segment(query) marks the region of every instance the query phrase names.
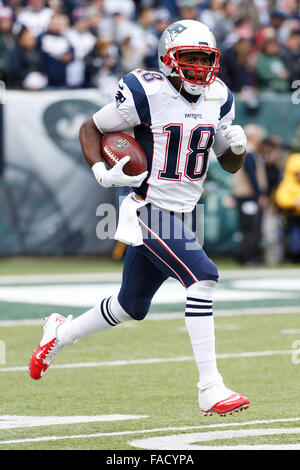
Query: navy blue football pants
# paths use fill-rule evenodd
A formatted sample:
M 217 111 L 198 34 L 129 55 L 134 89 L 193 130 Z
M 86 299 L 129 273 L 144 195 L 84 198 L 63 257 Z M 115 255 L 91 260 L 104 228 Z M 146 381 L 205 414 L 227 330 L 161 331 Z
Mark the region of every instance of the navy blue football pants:
M 202 280 L 218 280 L 218 272 L 216 266 L 206 254 L 190 228 L 185 224 L 183 216 L 166 211 L 155 209 L 149 203 L 139 211 L 139 221 L 143 236 L 143 245 L 135 246 L 129 246 L 126 252 L 123 271 L 122 283 L 118 297 L 119 303 L 128 314 L 137 320 L 141 320 L 147 315 L 153 296 L 165 280 L 170 277 L 177 279 L 187 288 L 196 282 Z

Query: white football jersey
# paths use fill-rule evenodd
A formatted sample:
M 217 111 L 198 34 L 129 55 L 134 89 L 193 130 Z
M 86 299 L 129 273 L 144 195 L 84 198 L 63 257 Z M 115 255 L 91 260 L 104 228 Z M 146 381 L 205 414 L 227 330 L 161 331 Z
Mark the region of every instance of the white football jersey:
M 116 104 L 118 112 L 130 125 L 134 130 L 135 138 L 143 147 L 147 157 L 148 167 L 148 176 L 141 186 L 133 190 L 147 201 L 161 208 L 177 212 L 189 212 L 193 210 L 203 191 L 203 183 L 206 177 L 209 164 L 210 151 L 213 147 L 217 157 L 230 146 L 222 141 L 220 125 L 224 123 L 230 125 L 234 117 L 234 98 L 232 93 L 224 83 L 218 79 L 208 87 L 205 93 L 199 97 L 193 97 L 194 102 L 188 101 L 176 90 L 164 74 L 137 69 L 123 77 L 120 81 L 116 96 Z

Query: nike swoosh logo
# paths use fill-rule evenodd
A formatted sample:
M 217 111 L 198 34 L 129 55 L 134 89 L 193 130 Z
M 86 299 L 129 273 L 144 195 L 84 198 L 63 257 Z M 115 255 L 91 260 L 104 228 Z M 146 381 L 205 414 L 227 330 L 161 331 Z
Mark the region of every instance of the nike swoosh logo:
M 39 359 L 41 359 L 40 355 L 41 357 L 41 355 L 44 351 L 44 349 L 41 349 L 37 355 L 36 353 L 36 358 Z
M 231 395 L 231 396 L 225 399 L 220 401 L 219 403 L 222 404 L 228 404 L 228 405 L 236 403 L 237 401 L 243 398 L 242 396 L 238 395 Z

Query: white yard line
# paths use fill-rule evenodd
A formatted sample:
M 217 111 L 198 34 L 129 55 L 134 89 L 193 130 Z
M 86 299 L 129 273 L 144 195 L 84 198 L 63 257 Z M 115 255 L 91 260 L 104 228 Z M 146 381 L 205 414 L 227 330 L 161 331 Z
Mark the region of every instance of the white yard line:
M 122 278 L 122 272 L 106 272 L 104 273 L 90 273 L 58 274 L 44 274 L 30 275 L 26 274 L 20 275 L 14 275 L 0 276 L 0 285 L 13 284 L 20 284 L 24 285 L 29 284 L 60 283 L 67 282 L 65 283 L 80 282 L 120 282 Z
M 95 367 L 112 367 L 136 365 L 143 365 L 176 362 L 185 362 L 194 360 L 194 356 L 185 356 L 181 357 L 161 358 L 155 358 L 131 360 L 108 361 L 104 362 L 89 362 L 73 363 L 52 365 L 51 370 L 58 369 L 88 368 Z M 294 350 L 269 350 L 265 351 L 260 351 L 236 353 L 231 353 L 217 354 L 217 359 L 225 359 L 262 357 L 284 355 L 290 355 L 294 353 Z M 0 372 L 12 372 L 27 371 L 29 367 L 19 366 L 14 367 L 8 367 L 0 368 Z
M 119 282 L 122 278 L 122 271 L 119 272 L 112 272 L 98 273 L 94 272 L 76 273 L 39 274 L 5 275 L 0 275 L 0 284 L 25 284 L 29 283 L 70 282 L 104 282 Z M 300 277 L 300 268 L 284 268 L 254 269 L 237 269 L 219 270 L 220 280 L 225 279 L 258 278 L 278 277 L 295 276 Z M 99 270 L 102 264 L 99 261 Z M 173 280 L 169 281 L 178 283 Z
M 266 420 L 258 420 L 242 422 L 237 422 L 225 423 L 210 425 L 191 426 L 179 427 L 170 427 L 127 431 L 118 432 L 98 433 L 60 436 L 45 436 L 33 438 L 17 439 L 0 441 L 0 445 L 9 444 L 17 444 L 34 442 L 53 441 L 69 439 L 84 439 L 102 437 L 108 437 L 141 434 L 146 434 L 160 432 L 166 432 L 179 431 L 209 429 L 232 427 L 239 427 L 255 425 L 282 423 L 291 423 L 300 421 L 300 417 L 296 417 L 294 418 L 290 418 Z M 284 428 L 282 428 L 282 433 L 284 433 Z
M 147 415 L 136 415 L 114 414 L 109 415 L 80 416 L 31 416 L 9 415 L 0 415 L 0 430 L 12 429 L 28 427 L 37 427 L 59 425 L 63 425 L 98 422 L 106 422 L 123 421 L 143 419 L 150 417 Z

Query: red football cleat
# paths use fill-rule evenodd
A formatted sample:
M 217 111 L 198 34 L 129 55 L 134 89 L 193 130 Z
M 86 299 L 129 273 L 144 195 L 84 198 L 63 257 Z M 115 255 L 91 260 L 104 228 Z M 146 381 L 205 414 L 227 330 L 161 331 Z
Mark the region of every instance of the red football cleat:
M 65 345 L 60 343 L 57 339 L 56 335 L 57 327 L 62 323 L 66 321 L 70 321 L 73 317 L 71 315 L 66 318 L 56 313 L 54 313 L 45 319 L 45 322 L 43 326 L 44 332 L 42 339 L 39 345 L 32 354 L 31 359 L 29 365 L 29 372 L 31 377 L 36 380 L 40 379 L 45 373 L 54 358 L 57 354 Z
M 198 383 L 199 391 L 199 404 L 202 412 L 203 410 L 204 416 L 211 416 L 216 413 L 222 416 L 247 409 L 250 405 L 248 398 L 234 392 L 226 387 L 221 379 L 217 379 L 217 381 L 212 382 L 200 387 Z

